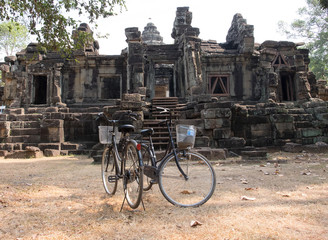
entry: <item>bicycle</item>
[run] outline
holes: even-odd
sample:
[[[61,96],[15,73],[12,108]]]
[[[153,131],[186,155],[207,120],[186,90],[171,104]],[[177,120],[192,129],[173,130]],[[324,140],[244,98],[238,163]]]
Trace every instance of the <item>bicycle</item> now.
[[[111,126],[99,126],[100,132],[99,137],[101,143],[106,144],[102,156],[101,170],[103,185],[105,190],[108,195],[112,196],[116,193],[118,181],[119,179],[123,179],[123,188],[125,197],[124,198],[121,209],[122,210],[125,198],[132,209],[137,208],[142,200],[143,184],[143,166],[141,154],[141,145],[134,140],[130,138],[130,133],[134,131],[134,126],[130,124],[119,124],[125,116],[135,121],[137,115],[129,111],[122,114],[118,120],[109,120],[106,115],[102,113],[98,114],[98,118],[105,119],[107,125],[113,125]]]
[[[186,138],[178,140],[178,148],[176,148],[171,129],[172,123],[172,113],[170,109],[158,107],[158,109],[164,110],[160,113],[165,113],[169,112],[169,119],[160,122],[159,124],[165,124],[169,135],[168,140],[168,144],[164,156],[158,160],[157,159],[152,138],[154,132],[153,128],[141,130],[141,136],[148,139],[147,143],[143,140],[141,149],[145,176],[143,190],[146,191],[150,190],[154,184],[158,183],[160,190],[163,195],[171,204],[182,207],[198,207],[205,203],[210,199],[214,192],[216,184],[216,176],[212,166],[206,157],[196,152],[191,150],[195,136],[195,127],[187,126],[188,131],[181,135]]]

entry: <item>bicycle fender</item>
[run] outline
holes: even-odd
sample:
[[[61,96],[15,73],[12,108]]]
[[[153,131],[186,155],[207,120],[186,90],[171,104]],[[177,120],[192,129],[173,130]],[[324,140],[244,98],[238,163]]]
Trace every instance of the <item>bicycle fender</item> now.
[[[129,141],[134,145],[137,150],[137,152],[139,164],[140,167],[143,167],[143,162],[142,157],[141,150],[138,150],[137,145],[138,145],[137,141],[136,141],[132,139]]]

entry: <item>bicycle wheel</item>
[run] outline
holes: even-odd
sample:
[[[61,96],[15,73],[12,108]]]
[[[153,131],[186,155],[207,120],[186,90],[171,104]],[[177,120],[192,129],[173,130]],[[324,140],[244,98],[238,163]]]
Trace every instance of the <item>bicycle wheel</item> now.
[[[106,147],[103,152],[102,159],[101,169],[103,185],[106,192],[107,193],[111,196],[115,194],[117,187],[118,178],[117,173],[118,173],[117,168],[115,164],[115,157],[113,151],[108,147]]]
[[[208,201],[214,192],[216,183],[216,178],[215,173],[210,163],[203,155],[189,151],[178,151],[177,153],[180,165],[183,171],[187,176],[187,180],[179,170],[175,161],[174,154],[169,155],[160,166],[159,177],[159,186],[162,193],[167,200],[174,205],[182,207],[197,207]]]
[[[123,183],[124,192],[128,203],[130,207],[134,209],[138,207],[140,203],[142,197],[143,187],[143,169],[139,166],[137,150],[135,145],[133,142],[129,142],[126,146],[124,152],[124,159],[125,163]]]
[[[147,191],[150,190],[153,184],[151,181],[152,179],[148,173],[147,175],[147,169],[149,169],[148,172],[153,175],[153,172],[156,170],[153,170],[151,159],[152,154],[149,150],[148,146],[142,145],[141,152],[142,157],[144,166],[144,170],[143,187],[143,191]],[[152,172],[149,172],[150,171]]]

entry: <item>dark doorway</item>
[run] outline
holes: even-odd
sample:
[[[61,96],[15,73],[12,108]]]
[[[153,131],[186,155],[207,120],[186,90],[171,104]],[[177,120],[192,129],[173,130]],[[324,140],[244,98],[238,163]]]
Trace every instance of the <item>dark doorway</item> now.
[[[120,81],[120,77],[113,77],[109,78],[104,78],[103,81],[103,87],[101,91],[101,98],[104,99],[119,99],[121,96],[121,90]]]
[[[46,104],[47,102],[47,76],[40,75],[38,76],[34,76],[34,104]]]
[[[281,92],[280,96],[280,100],[283,101],[296,101],[296,92],[295,87],[294,74],[290,73],[281,73],[280,76],[280,92]]]

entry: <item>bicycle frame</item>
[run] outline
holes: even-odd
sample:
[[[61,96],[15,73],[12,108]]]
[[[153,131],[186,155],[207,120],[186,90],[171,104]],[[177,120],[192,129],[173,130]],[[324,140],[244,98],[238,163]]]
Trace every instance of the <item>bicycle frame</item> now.
[[[165,123],[169,134],[168,144],[163,158],[158,161],[157,161],[157,160],[152,140],[151,136],[149,136],[149,140],[150,142],[149,146],[146,144],[141,144],[148,149],[151,153],[150,159],[152,163],[152,166],[156,168],[156,172],[155,176],[157,179],[158,175],[158,171],[163,163],[165,159],[173,155],[174,155],[175,159],[175,162],[180,172],[185,179],[186,180],[188,180],[188,176],[185,173],[181,167],[179,162],[179,158],[177,154],[177,150],[175,146],[174,141],[171,130],[172,120],[171,121],[172,118],[171,111],[169,111],[170,115],[170,118],[163,121],[158,124]],[[153,172],[151,171],[148,173],[149,177],[153,178]],[[145,173],[147,176],[147,168],[145,168]],[[157,166],[157,162],[160,162],[159,166]]]
[[[119,168],[119,175],[116,177],[121,178],[123,178],[125,166],[125,161],[124,157],[125,156],[121,157],[118,150],[118,145],[116,141],[116,138],[115,131],[118,127],[117,126],[117,122],[119,122],[114,120],[110,120],[106,119],[113,124],[112,137],[112,142],[108,147],[111,153],[113,149],[114,151],[114,163],[118,170]],[[126,133],[123,133],[123,137],[121,137],[120,144],[123,138],[124,142],[124,144],[128,141],[133,143],[138,151],[137,152],[138,156],[139,166],[143,167],[143,164],[141,152],[138,148],[137,146],[138,144],[135,140],[127,138]],[[119,162],[121,163],[119,167]],[[124,148],[124,146],[121,147]],[[108,166],[105,167],[108,168]]]

